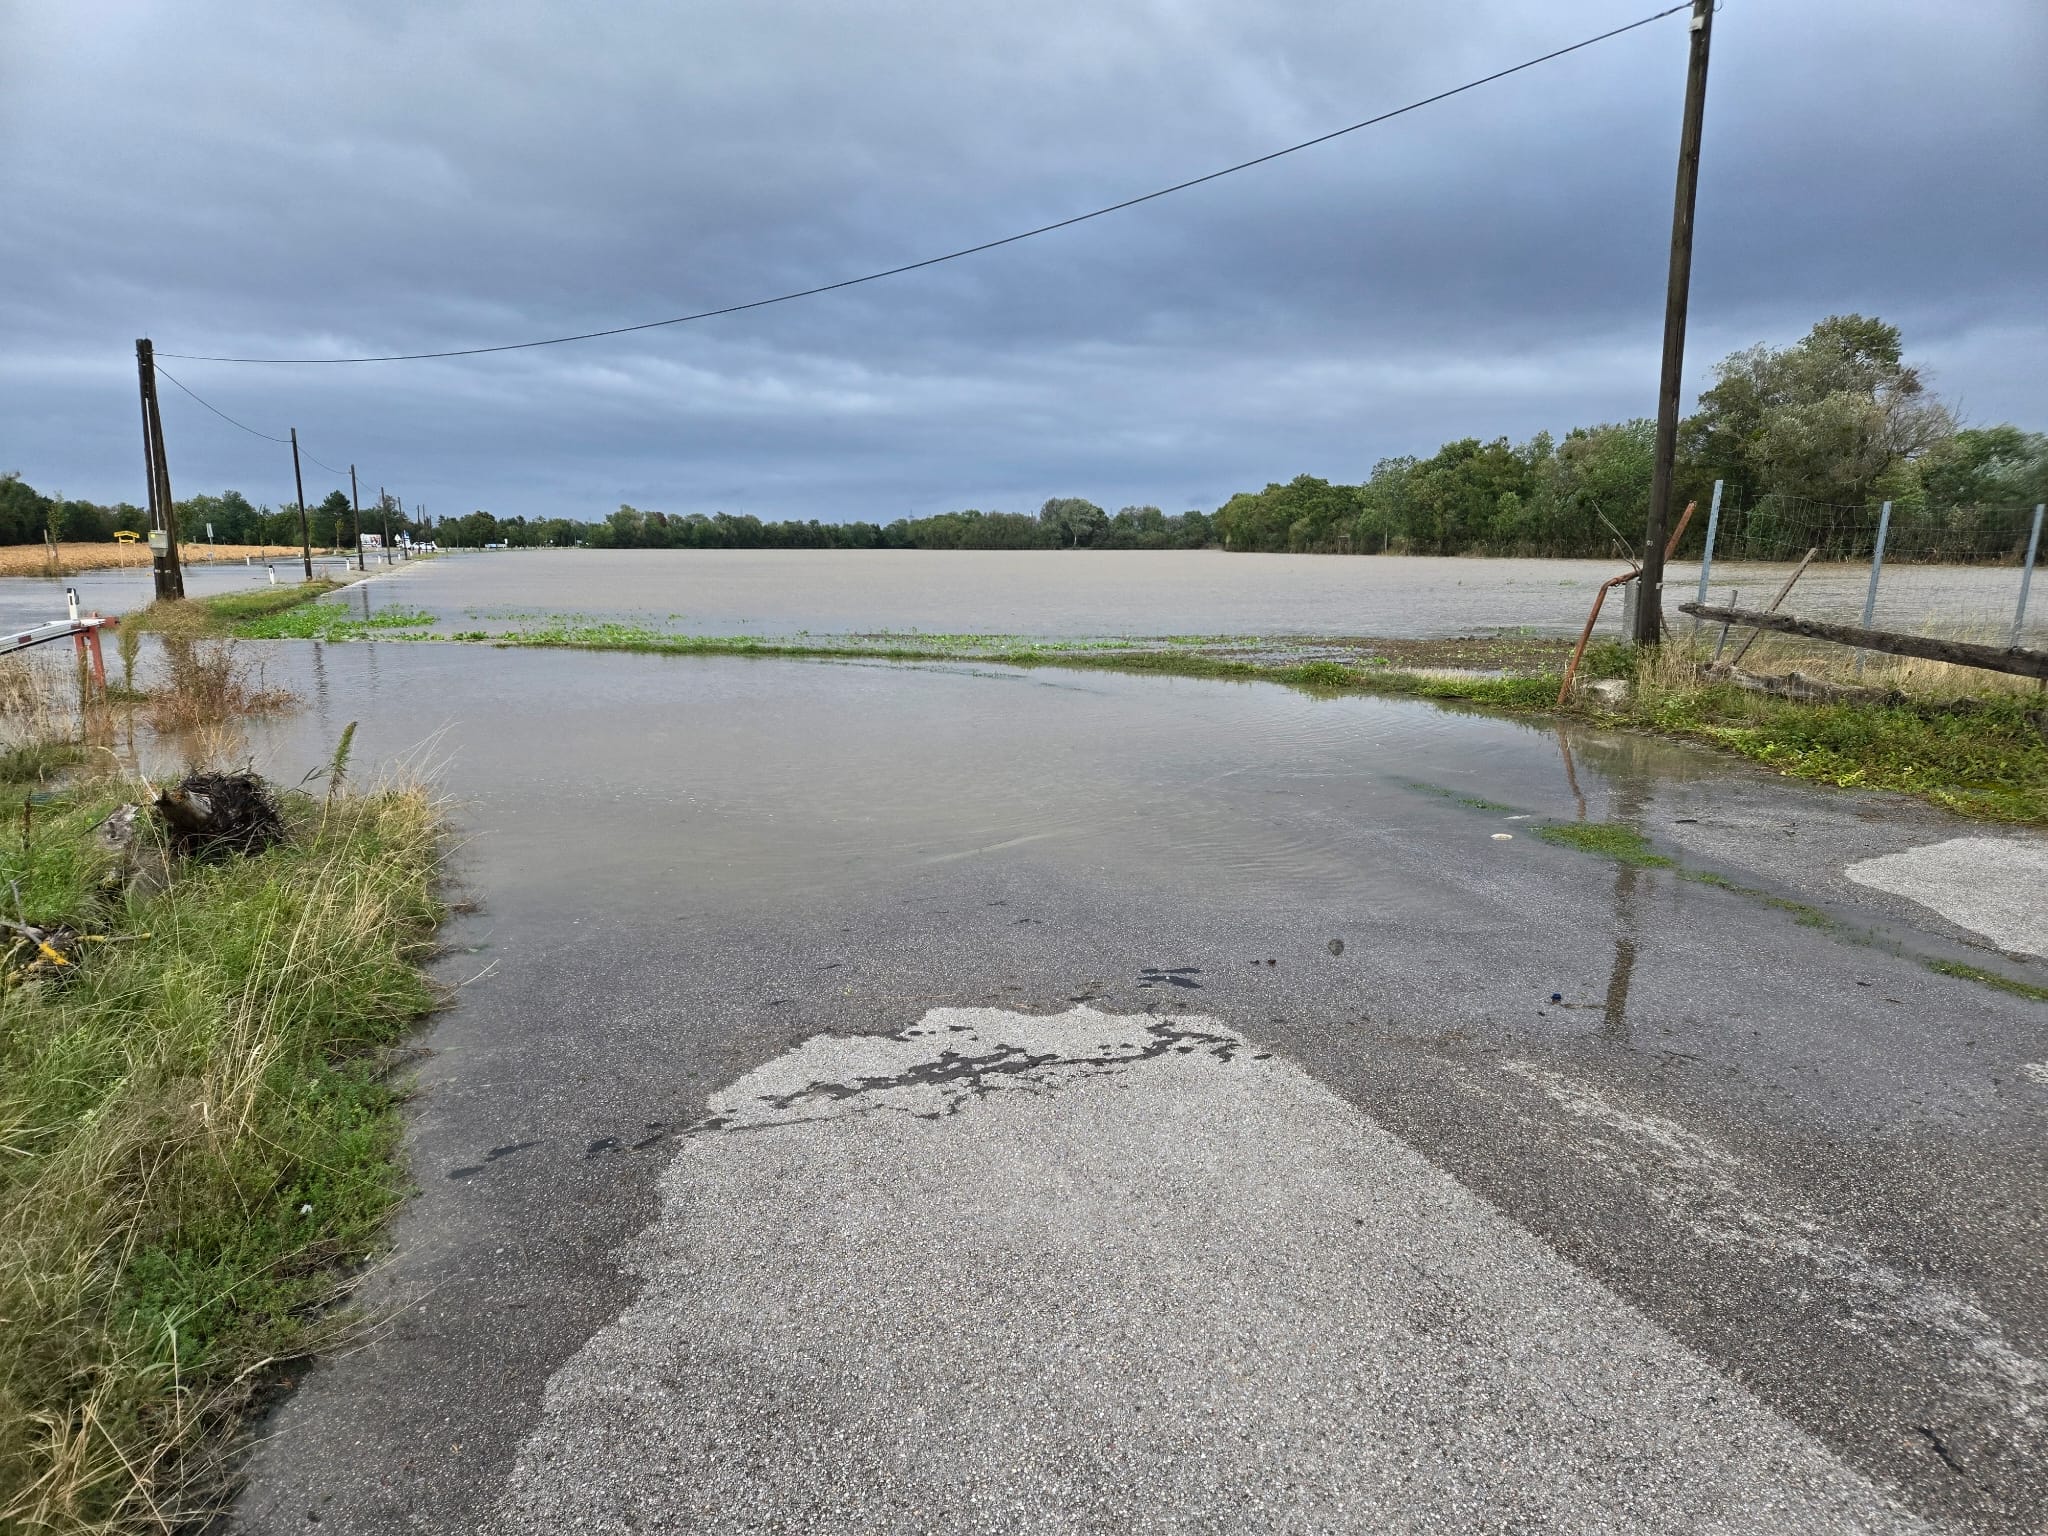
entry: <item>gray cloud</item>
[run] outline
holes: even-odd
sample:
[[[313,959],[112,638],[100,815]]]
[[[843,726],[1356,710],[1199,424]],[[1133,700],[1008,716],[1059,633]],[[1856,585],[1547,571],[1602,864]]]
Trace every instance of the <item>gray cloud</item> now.
[[[831,280],[1053,219],[1337,126],[1642,13],[1624,4],[1327,7],[1294,0],[1044,0],[1032,7],[906,3],[489,4],[40,6],[0,4],[0,465],[77,496],[140,499],[131,339],[148,333],[162,350],[301,354],[474,345],[633,321]],[[968,261],[793,305],[605,342],[449,362],[314,369],[166,365],[223,409],[440,510],[600,515],[621,499],[675,509],[880,518],[959,505],[1029,507],[1051,493],[1187,507],[1302,470],[1356,479],[1381,455],[1648,412],[1652,401],[1684,38],[1680,19],[1223,183]],[[1691,384],[1733,346],[1792,337],[1830,310],[1883,313],[1974,417],[2048,426],[2042,374],[2048,16],[2034,0],[1948,6],[1816,0],[1801,6],[1732,3],[1718,16],[1696,275]],[[289,458],[171,394],[165,409],[179,491],[238,486],[273,502],[290,494]]]

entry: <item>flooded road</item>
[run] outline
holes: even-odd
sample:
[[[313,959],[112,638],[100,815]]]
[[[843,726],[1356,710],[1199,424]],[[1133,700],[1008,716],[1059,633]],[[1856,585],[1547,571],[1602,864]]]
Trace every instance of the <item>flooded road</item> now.
[[[151,570],[147,566],[84,571],[61,578],[0,577],[0,629],[23,628],[65,616],[67,587],[76,591],[83,611],[118,616],[141,609],[154,599],[154,579]],[[250,589],[270,582],[270,571],[262,562],[252,566],[239,563],[187,563],[184,567],[185,592],[194,598]],[[274,559],[278,582],[289,584],[300,582],[304,570],[299,560]],[[338,571],[340,562],[326,557],[315,557],[316,575]]]
[[[548,615],[619,621],[696,635],[1003,634],[1050,638],[1201,635],[1436,638],[1495,633],[1577,634],[1599,584],[1626,568],[1618,561],[1228,554],[1220,552],[745,551],[564,551],[509,551],[426,561],[403,574],[404,599],[442,617],[447,627],[513,628]],[[2011,622],[2020,577],[2012,568],[1897,567],[1886,571],[1877,612],[1880,626],[2005,629]],[[1794,611],[1808,617],[1854,622],[1861,614],[1868,567],[1820,565],[1803,577]],[[1733,586],[1760,602],[1790,573],[1791,566],[1717,565],[1711,596],[1721,601]],[[1677,562],[1670,568],[1668,603],[1692,599],[1698,567]],[[2048,601],[2033,605],[2029,634],[2048,635]],[[1621,605],[1616,601],[1603,617],[1603,632],[1621,633]]]
[[[1556,1526],[1752,1530],[1767,1505],[1783,1529],[2032,1530],[2048,1512],[2048,1225],[2048,1048],[2037,1005],[1928,968],[1928,958],[2006,964],[1981,936],[1845,870],[1958,835],[1950,817],[1893,798],[1821,793],[1679,746],[1371,698],[1318,699],[1275,686],[1007,669],[288,643],[264,648],[267,673],[308,700],[247,744],[265,770],[292,783],[357,719],[357,768],[409,755],[436,766],[463,832],[459,874],[482,908],[449,929],[455,1006],[427,1032],[409,1154],[420,1189],[369,1300],[402,1309],[363,1349],[320,1369],[265,1428],[238,1530],[393,1530],[706,1529],[1463,1529],[1546,1507]],[[1539,835],[1583,820],[1639,830],[1658,863],[1620,861]]]

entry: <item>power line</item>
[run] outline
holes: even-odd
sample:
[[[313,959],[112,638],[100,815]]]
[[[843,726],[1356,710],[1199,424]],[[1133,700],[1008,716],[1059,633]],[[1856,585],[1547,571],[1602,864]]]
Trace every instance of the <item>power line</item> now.
[[[325,464],[312,455],[304,447],[302,442],[300,449],[301,453],[305,459],[338,478],[345,478],[346,472]]]
[[[1109,215],[1247,170],[1382,123],[1498,81],[1692,9],[1688,0],[1633,21],[1347,126],[1224,168],[1084,213],[951,252],[854,277],[757,300],[662,319],[561,336],[487,346],[418,353],[333,357],[243,357],[219,355],[158,354],[179,359],[236,364],[289,365],[342,364],[448,359],[559,345],[690,323],[812,297],[892,277],[1003,247]]]
[[[238,429],[273,443],[289,446],[289,439],[275,437],[252,428],[225,413],[192,391],[174,376],[161,368],[159,363],[154,370],[157,375],[166,379],[206,409]]]
[[[252,428],[223,412],[190,389],[174,376],[161,368],[159,363],[155,368],[156,373],[170,382],[209,411],[239,429],[270,442],[290,446],[290,439],[275,437]],[[301,444],[299,450],[306,459],[339,478],[345,475],[345,471],[337,470],[314,457]]]

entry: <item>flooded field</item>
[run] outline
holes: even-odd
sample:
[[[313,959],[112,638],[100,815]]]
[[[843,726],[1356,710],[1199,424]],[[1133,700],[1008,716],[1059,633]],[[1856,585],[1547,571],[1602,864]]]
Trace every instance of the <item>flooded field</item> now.
[[[154,599],[153,573],[145,567],[92,570],[61,578],[29,577],[0,577],[0,629],[23,627],[64,617],[67,588],[77,591],[82,610],[118,616],[139,609]],[[264,565],[192,563],[183,568],[187,596],[199,597],[249,589],[270,582],[270,569]],[[279,583],[297,583],[303,576],[299,561],[273,561]],[[339,574],[340,561],[315,556],[316,574]]]
[[[366,612],[397,605],[434,613],[443,633],[477,627],[497,633],[559,618],[620,622],[691,635],[776,637],[893,634],[998,634],[1050,639],[1181,636],[1442,638],[1467,635],[1576,635],[1599,585],[1622,568],[1609,561],[1239,555],[1216,552],[646,551],[553,550],[455,554],[398,566],[347,601]],[[2005,567],[1893,567],[1884,572],[1877,624],[2004,641],[2014,611],[2020,573]],[[117,615],[149,602],[152,584],[147,570],[107,570],[62,579],[0,578],[0,628],[61,616],[66,585],[77,588],[83,607]],[[1807,617],[1853,622],[1860,617],[1869,572],[1860,565],[1810,568],[1785,610]],[[1764,605],[1792,567],[1722,564],[1714,568],[1711,600]],[[190,566],[187,591],[200,596],[268,583],[266,568]],[[1674,564],[1666,587],[1669,607],[1695,597],[1698,567]],[[2030,606],[2029,643],[2048,642],[2048,594]],[[1623,604],[1615,598],[1602,613],[1601,633],[1622,634]],[[278,580],[297,580],[296,562],[280,561]]]
[[[447,625],[502,628],[554,614],[645,624],[686,634],[777,636],[894,632],[993,633],[1052,638],[1189,635],[1434,638],[1497,633],[1577,634],[1597,586],[1623,568],[1612,561],[1240,555],[1211,552],[659,551],[566,550],[444,557],[405,570],[379,597],[431,610]],[[2019,573],[2009,568],[1900,567],[1885,572],[1877,622],[1911,628],[1987,628],[2002,635],[2017,596]],[[1860,614],[1869,572],[1859,565],[1810,569],[1786,608],[1803,616],[1854,621]],[[1782,566],[1717,566],[1711,597],[1724,600],[1732,586],[1761,606],[1791,568]],[[1698,567],[1675,564],[1666,590],[1669,605],[1693,598]],[[2048,635],[2048,597],[2034,604],[2029,634]],[[1621,604],[1613,601],[1602,619],[1603,632],[1621,632]]]

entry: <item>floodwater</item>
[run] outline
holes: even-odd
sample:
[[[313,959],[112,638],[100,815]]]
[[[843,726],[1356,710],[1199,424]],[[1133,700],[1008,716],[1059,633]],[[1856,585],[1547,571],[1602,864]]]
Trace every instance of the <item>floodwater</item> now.
[[[154,599],[153,573],[148,566],[84,571],[64,578],[0,577],[0,630],[20,629],[66,617],[66,588],[76,591],[82,611],[115,616],[135,611]],[[187,595],[194,598],[247,589],[270,583],[272,569],[264,564],[189,563],[183,568]],[[297,583],[304,572],[299,560],[279,558],[271,562],[279,583]],[[336,570],[341,562],[316,555],[315,572],[325,574]]]
[[[2008,1428],[1995,1369],[2034,1370],[2005,1340],[2038,1338],[2039,1307],[2024,1287],[1969,1309],[1980,1276],[2037,1273],[2038,1116],[1992,1077],[2040,1053],[2026,1005],[1893,954],[1877,920],[1905,903],[1858,889],[1850,942],[1737,891],[1548,845],[1535,818],[1623,823],[1702,870],[1822,903],[1839,864],[1921,840],[1935,813],[1800,788],[1686,745],[1387,699],[1313,696],[1275,685],[976,665],[604,654],[427,643],[251,643],[305,704],[224,749],[287,785],[326,763],[351,721],[358,782],[408,757],[449,795],[462,841],[454,875],[482,909],[448,925],[442,974],[459,1001],[426,1032],[409,1159],[420,1188],[366,1304],[403,1321],[333,1370],[316,1373],[264,1438],[240,1530],[299,1530],[310,1507],[337,1530],[482,1529],[561,1366],[623,1311],[643,1276],[618,1260],[649,1222],[656,1180],[705,1098],[811,1037],[897,1034],[936,1006],[1006,1006],[1032,1016],[1200,1007],[1319,1079],[1859,1468],[1901,1487],[1923,1471],[1890,1406],[1987,1442]],[[631,572],[633,559],[570,555],[439,561],[350,592],[383,605],[461,586],[487,593],[524,574]],[[978,1311],[1029,1338],[1071,1337],[1071,1316],[1029,1285]],[[1456,1349],[1488,1370],[1495,1331],[1464,1331],[1462,1294],[1436,1290],[1427,1316],[1459,1319]],[[2032,1500],[2032,1420],[2002,1482],[1952,1498]],[[953,1398],[881,1397],[882,1413],[936,1411],[940,1434],[972,1434]],[[728,1309],[770,1249],[700,1278]],[[1319,1251],[1345,1200],[1387,1196],[1371,1184],[1296,1223]],[[1433,1227],[1395,1256],[1440,1289]],[[810,1167],[778,1197],[844,1209]],[[918,1199],[878,1162],[859,1199]],[[897,1268],[871,1268],[881,1295],[919,1297]],[[660,560],[643,572],[715,570],[718,562]],[[1191,1168],[1221,1145],[1178,1141]],[[1163,1231],[1140,1200],[1132,1224]]]
[[[1553,817],[1640,820],[1664,794],[1746,771],[1696,748],[1618,733],[1569,731],[1409,700],[1312,697],[1283,687],[955,664],[685,658],[408,644],[285,642],[261,646],[266,680],[301,693],[304,709],[251,725],[246,751],[270,778],[291,785],[326,761],[351,720],[358,771],[407,760],[455,796],[495,900],[524,888],[543,870],[549,901],[601,909],[620,900],[681,910],[854,898],[963,860],[1016,860],[1158,882],[1198,878],[1207,889],[1326,891],[1398,901],[1405,874],[1359,862],[1347,836],[1300,814],[1305,795],[1357,828],[1470,822],[1460,796]]]
[[[1008,634],[1047,638],[1192,635],[1434,638],[1495,633],[1577,634],[1599,584],[1624,568],[1614,561],[1228,554],[1220,552],[766,551],[564,551],[508,551],[439,558],[403,569],[379,597],[432,611],[449,627],[509,628],[554,614],[626,622],[697,635]],[[2010,568],[1894,567],[1883,574],[1877,613],[1879,625],[1980,629],[2004,635],[2018,594],[2019,572]],[[1811,568],[1785,609],[1803,616],[1854,622],[1861,614],[1868,568],[1840,565]],[[1764,604],[1792,567],[1724,564],[1713,572],[1712,600],[1739,589],[1745,603]],[[1696,595],[1697,565],[1671,566],[1666,600],[1673,606]],[[2032,606],[2030,634],[2048,635],[2048,593]],[[1623,606],[1617,597],[1605,608],[1602,631],[1620,633]]]

